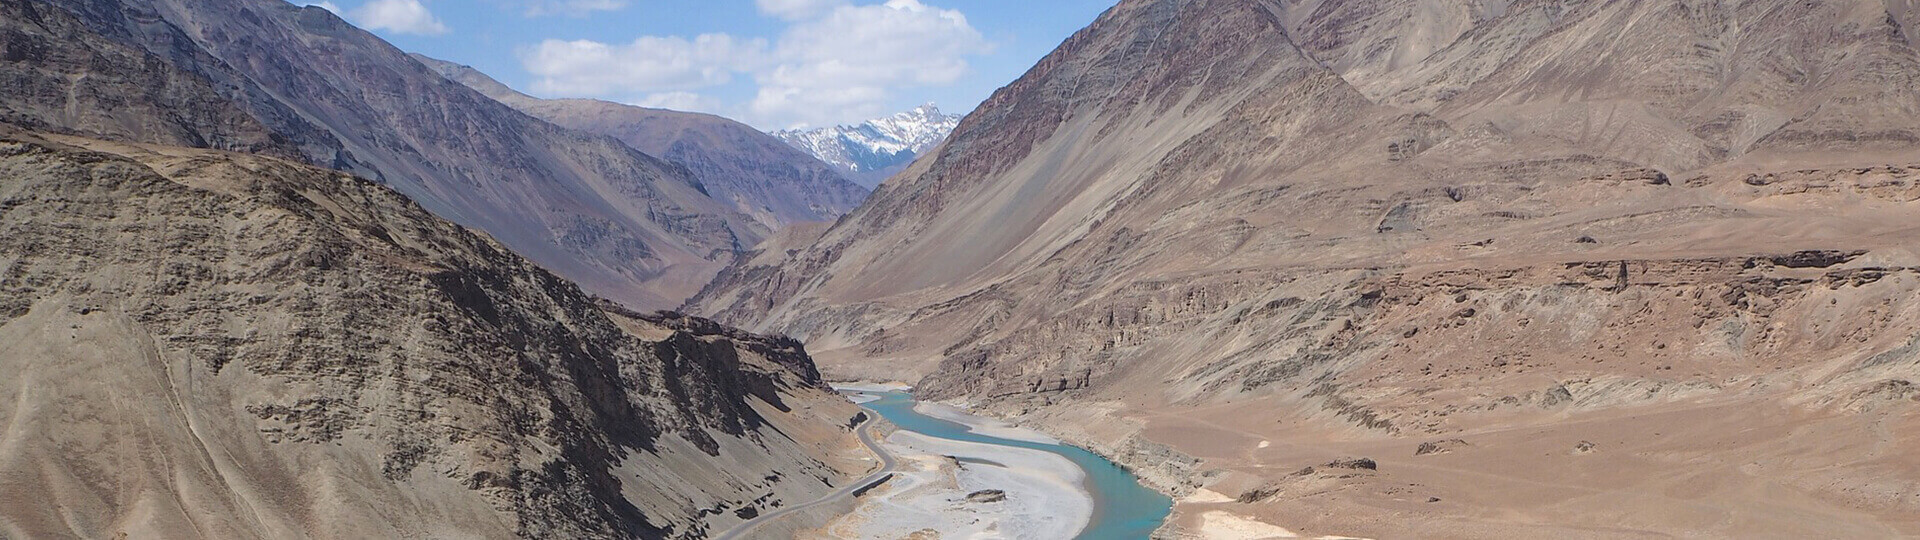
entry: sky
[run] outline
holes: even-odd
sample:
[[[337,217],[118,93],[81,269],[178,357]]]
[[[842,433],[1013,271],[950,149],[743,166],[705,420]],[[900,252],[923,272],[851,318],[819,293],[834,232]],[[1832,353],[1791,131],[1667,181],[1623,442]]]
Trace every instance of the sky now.
[[[1000,87],[1014,80],[1074,32],[1090,23],[1116,0],[327,0],[293,0],[299,4],[321,5],[405,50],[472,66],[522,92],[545,98],[588,97],[637,105],[720,114],[766,130],[850,124],[933,103],[950,113],[966,113]]]

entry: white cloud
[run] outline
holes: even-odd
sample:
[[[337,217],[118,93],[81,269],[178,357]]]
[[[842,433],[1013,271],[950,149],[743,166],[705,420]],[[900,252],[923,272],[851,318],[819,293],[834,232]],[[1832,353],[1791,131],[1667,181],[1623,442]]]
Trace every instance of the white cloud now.
[[[535,17],[550,15],[561,15],[573,17],[583,17],[597,11],[617,11],[625,8],[628,0],[529,0],[524,12],[526,16]]]
[[[853,122],[883,114],[895,91],[906,88],[951,85],[970,72],[969,57],[990,53],[993,47],[960,11],[929,6],[918,0],[889,0],[882,4],[857,5],[844,0],[756,0],[761,13],[790,23],[776,40],[743,39],[724,34],[707,34],[694,38],[646,36],[621,46],[597,42],[548,40],[521,53],[522,65],[535,76],[534,91],[545,94],[639,100],[644,103],[693,103],[712,113],[715,101],[697,92],[729,84],[738,76],[748,76],[757,88],[751,101],[721,106],[727,113],[757,125],[783,127]]]
[[[736,72],[751,70],[768,48],[766,40],[740,40],[724,34],[707,34],[693,38],[644,36],[627,45],[612,45],[586,40],[569,41],[547,40],[521,54],[523,66],[539,78],[533,85],[536,92],[573,96],[600,96],[633,91],[650,92],[690,90],[728,84]]]
[[[384,30],[400,34],[439,35],[447,33],[450,29],[437,18],[418,0],[372,0],[347,14],[355,23],[369,30]]]
[[[756,0],[756,4],[761,13],[788,20],[804,20],[814,18],[829,12],[835,8],[849,4],[848,0]]]
[[[320,7],[336,14],[337,15],[345,12],[335,4],[328,1],[320,1],[316,2],[312,1],[304,1],[299,4],[306,6],[315,6]]]

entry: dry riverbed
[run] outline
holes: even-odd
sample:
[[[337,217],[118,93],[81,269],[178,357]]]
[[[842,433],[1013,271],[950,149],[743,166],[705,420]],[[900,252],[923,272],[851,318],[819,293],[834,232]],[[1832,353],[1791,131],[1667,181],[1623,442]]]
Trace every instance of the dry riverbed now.
[[[1094,500],[1084,487],[1084,472],[1064,457],[1044,451],[936,438],[898,429],[883,441],[883,449],[899,457],[901,471],[885,484],[864,494],[855,510],[818,529],[799,534],[804,539],[881,538],[950,539],[1070,539],[1091,521]],[[921,405],[916,411],[969,426],[978,432],[1011,439],[1053,442],[1044,434],[969,415],[952,408]]]

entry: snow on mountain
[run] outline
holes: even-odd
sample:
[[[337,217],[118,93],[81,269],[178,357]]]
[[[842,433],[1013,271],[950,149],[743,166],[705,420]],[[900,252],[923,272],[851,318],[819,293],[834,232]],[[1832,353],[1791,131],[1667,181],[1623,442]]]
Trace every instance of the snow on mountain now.
[[[963,116],[943,114],[935,105],[927,104],[908,111],[850,126],[845,125],[808,130],[785,130],[773,132],[774,136],[845,172],[851,180],[871,188],[908,165],[922,153],[938,145],[958,124]]]

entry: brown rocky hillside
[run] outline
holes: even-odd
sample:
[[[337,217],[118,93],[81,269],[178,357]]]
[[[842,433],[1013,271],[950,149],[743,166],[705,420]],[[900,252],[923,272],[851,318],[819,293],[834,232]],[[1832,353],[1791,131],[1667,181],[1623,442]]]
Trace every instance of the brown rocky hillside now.
[[[836,452],[854,443],[846,426],[858,410],[825,387],[797,341],[756,336],[678,315],[644,316],[597,302],[576,287],[489,239],[436,216],[391,189],[342,173],[268,157],[27,133],[9,127],[0,134],[0,372],[0,537],[255,538],[477,537],[703,538],[764,510],[818,497],[843,480]]]
[[[696,291],[740,249],[756,244],[769,228],[720,201],[685,168],[642,153],[613,138],[568,129],[528,116],[443,76],[388,43],[321,8],[295,6],[282,0],[1,0],[0,71],[7,73],[8,92],[0,93],[0,118],[32,128],[123,141],[273,153],[374,179],[410,197],[439,216],[489,233],[512,249],[597,294],[640,308],[671,308]]]
[[[1312,533],[1388,537],[1889,537],[1920,533],[1920,462],[1896,450],[1920,442],[1915,392],[1920,212],[1920,101],[1914,6],[1887,0],[1780,3],[1713,1],[1438,1],[1124,0],[970,115],[951,138],[833,227],[784,235],[726,271],[686,309],[808,341],[831,378],[910,378],[929,396],[969,400],[1109,453],[1183,498],[1167,535],[1202,535],[1216,511]],[[1377,459],[1377,471],[1302,470],[1356,454]],[[1415,456],[1422,443],[1458,440],[1447,452]]]
[[[564,127],[615,138],[635,149],[682,165],[716,198],[772,230],[802,222],[830,222],[854,208],[870,191],[844,177],[831,166],[767,134],[733,120],[705,114],[639,107],[591,99],[539,99],[521,93],[470,67],[417,55],[412,56],[445,76],[527,114]]]

